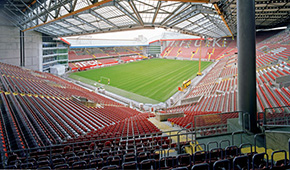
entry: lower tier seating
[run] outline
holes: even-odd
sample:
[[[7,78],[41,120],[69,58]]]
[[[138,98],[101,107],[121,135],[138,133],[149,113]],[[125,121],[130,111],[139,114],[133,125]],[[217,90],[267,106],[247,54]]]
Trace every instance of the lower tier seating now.
[[[25,152],[30,156],[21,156],[16,152],[9,153],[7,161],[2,161],[1,168],[12,169],[69,169],[140,169],[190,169],[194,170],[207,169],[239,169],[261,169],[265,170],[272,169],[282,170],[290,168],[289,162],[287,158],[287,152],[284,150],[278,150],[273,152],[269,155],[263,152],[258,153],[252,150],[252,145],[248,143],[243,143],[239,146],[231,145],[229,141],[224,140],[219,142],[214,141],[207,143],[207,145],[201,143],[191,148],[193,154],[184,152],[176,155],[170,155],[170,150],[176,150],[176,144],[171,143],[170,138],[162,137],[157,137],[153,138],[146,138],[131,140],[125,142],[113,140],[113,142],[109,140],[103,143],[100,141],[86,142],[75,144],[60,145],[46,149]],[[162,146],[170,144],[170,147],[166,148]],[[280,154],[279,158],[276,156]]]

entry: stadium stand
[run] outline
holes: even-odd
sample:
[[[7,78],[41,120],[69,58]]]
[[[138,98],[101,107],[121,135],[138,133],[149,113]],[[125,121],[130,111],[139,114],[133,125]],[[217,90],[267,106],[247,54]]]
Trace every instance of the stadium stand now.
[[[120,63],[124,63],[128,62],[137,61],[143,59],[143,57],[138,55],[129,55],[131,56],[127,56],[115,58],[105,58],[96,60],[82,61],[69,63],[69,66],[72,71],[80,71],[94,68],[101,67],[109,66]]]
[[[70,49],[69,54],[69,61],[79,61],[83,60],[99,58],[108,57],[113,57],[127,55],[132,55],[142,53],[142,50],[138,47],[100,47],[98,48],[74,48]]]
[[[79,169],[90,168],[132,168],[147,169],[147,167],[162,168],[178,168],[185,167],[194,169],[200,166],[220,167],[224,166],[223,161],[238,159],[245,155],[238,146],[235,154],[227,150],[230,146],[221,148],[216,152],[212,150],[194,150],[194,152],[172,156],[161,155],[157,151],[165,152],[178,147],[170,137],[162,136],[160,129],[146,119],[155,115],[142,113],[123,106],[113,101],[77,86],[60,78],[47,73],[43,73],[1,63],[1,105],[0,132],[3,137],[1,141],[1,150],[7,152],[2,159],[2,168],[42,168],[47,169],[68,168]],[[195,126],[208,128],[200,130],[201,136],[227,132],[227,120],[238,117],[238,112],[218,115],[228,107],[222,104],[212,104],[216,98],[220,98],[219,102],[226,102],[229,98],[218,96],[205,97],[203,104],[168,109],[172,112],[183,111],[187,114],[186,119],[180,118],[173,118],[168,120],[184,128],[189,123],[199,122]],[[220,77],[226,77],[236,75],[236,69],[225,69],[224,65],[234,65],[236,58],[232,57],[223,57],[215,67],[214,72],[209,74],[200,84],[208,84],[211,80],[215,80]],[[225,79],[215,87],[217,91],[231,91],[236,79]],[[81,96],[99,103],[100,107],[87,107],[72,99],[71,96]],[[283,100],[289,94],[288,89],[284,88],[270,91],[267,87],[261,87],[271,95],[275,92],[286,104],[289,100]],[[203,92],[192,91],[191,95],[211,94],[207,87]],[[214,107],[219,106],[215,111],[200,111],[208,107]],[[288,70],[288,64],[284,62],[277,66]],[[259,166],[260,163],[256,163],[257,154],[252,164],[247,166]],[[285,168],[286,164],[278,165],[273,163],[267,166],[280,166]],[[229,166],[235,166],[241,162],[234,161]],[[277,116],[270,118],[276,121]],[[202,161],[198,161],[202,157],[206,158]]]
[[[0,19],[1,41],[1,61],[20,65],[21,67],[0,62],[0,169],[161,169],[184,170],[192,169],[223,170],[265,169],[263,170],[290,169],[289,155],[290,149],[289,129],[290,119],[290,69],[289,58],[290,54],[289,13],[289,1],[278,0],[274,2],[249,0],[245,3],[237,3],[237,0],[211,1],[141,1],[137,0],[127,1],[84,1],[80,0],[70,1],[6,0],[1,3]],[[95,89],[79,81],[75,84],[62,78],[70,79],[66,75],[60,77],[30,69],[49,71],[53,72],[52,66],[62,64],[64,70],[68,66],[73,72],[125,63],[147,58],[144,53],[148,52],[148,57],[159,57],[172,59],[213,61],[214,63],[204,71],[188,89],[177,93],[165,102],[157,104],[138,103],[108,91],[100,93]],[[139,36],[133,40],[127,39],[119,42],[131,42],[130,46],[115,47],[77,48],[61,37],[93,33],[100,33],[143,28],[154,28],[160,27],[179,32],[214,38],[203,41],[192,39],[176,39],[156,40],[151,49],[143,49],[143,46],[131,46],[147,41],[145,37]],[[239,55],[247,49],[254,52],[254,48],[241,48],[247,43],[243,31],[250,31],[247,38],[254,40],[254,32],[244,26],[256,26],[260,29],[281,26],[288,26],[288,30],[281,32],[275,31],[267,33],[257,31],[256,72],[254,67],[248,67],[254,69],[248,74],[239,74],[240,81],[246,75],[253,78],[256,73],[256,80],[250,78],[248,84],[252,84],[250,92],[257,87],[257,95],[246,94],[253,100],[257,96],[257,124],[255,113],[248,113],[247,108],[237,111],[237,105],[248,98],[241,99],[238,103],[238,65],[238,59],[254,64],[255,55]],[[153,117],[161,113],[171,115],[178,113],[180,117],[170,118],[164,123]],[[227,36],[239,36],[239,54],[236,41]],[[105,39],[94,39],[106,47]],[[248,91],[241,88],[244,82],[239,82],[240,93]],[[152,113],[142,112],[144,104]],[[250,21],[240,25],[242,18]],[[158,49],[164,49],[160,57]],[[162,108],[160,113],[152,110]],[[175,106],[167,108],[168,104]],[[181,98],[174,101],[176,96]],[[256,9],[255,13],[250,5]],[[142,82],[142,86],[148,85]]]
[[[235,44],[235,41],[234,41],[229,38],[225,38],[224,40],[220,39],[212,41],[213,40],[207,40],[202,41],[202,45],[200,41],[201,40],[194,40],[196,39],[190,40],[172,40],[168,42],[169,44],[161,54],[162,57],[170,57],[168,58],[176,57],[181,58],[193,60],[191,59],[197,59],[201,56],[202,59],[205,60],[215,59],[222,54],[224,54],[228,51],[228,47],[234,46],[230,44]],[[200,48],[200,43],[202,46],[202,48]],[[202,51],[200,55],[200,50]]]
[[[183,127],[184,127],[194,119],[189,116],[209,111],[215,112],[232,112],[237,110],[237,55],[233,53],[226,55],[222,55],[217,59],[217,63],[210,72],[206,74],[202,80],[187,94],[187,99],[199,97],[199,101],[196,103],[166,109],[170,113],[183,111],[187,117],[170,119],[168,120]],[[282,37],[288,37],[288,31],[286,30],[257,44],[257,94],[258,112],[262,112],[266,108],[280,107],[289,105],[290,98],[289,94],[290,90],[288,87],[280,87],[276,80],[278,78],[284,76],[289,76],[289,64],[283,60],[288,60],[290,47],[289,44],[285,44],[286,39],[284,39],[278,43],[272,44],[273,42]],[[281,113],[281,109],[277,109],[273,112]],[[277,62],[279,58],[283,61]],[[235,46],[231,51],[235,51]],[[187,123],[180,123],[185,122]]]
[[[86,133],[114,123],[126,118],[139,114],[139,112],[124,108],[119,104],[104,97],[83,89],[71,83],[65,81],[55,76],[48,74],[24,69],[1,63],[1,88],[1,98],[3,102],[1,106],[3,113],[6,113],[2,120],[10,120],[7,126],[11,126],[11,130],[18,134],[19,141],[25,141],[22,137],[22,135],[38,132],[38,134],[42,134],[42,137],[34,141],[42,141],[43,144],[52,143],[58,143],[68,139],[77,137]],[[77,101],[71,99],[72,96],[80,96],[96,102],[100,104],[100,108],[89,108],[82,105]],[[34,129],[33,126],[27,126],[32,129],[25,128],[20,131],[19,127],[26,127],[32,120],[34,126],[39,123],[38,129]],[[17,149],[30,146],[22,142],[19,142],[23,145],[19,145]],[[18,140],[17,136],[11,136],[14,140]],[[30,135],[29,140],[32,136],[36,137],[39,135]],[[16,114],[17,121],[13,118]],[[32,143],[34,147],[38,145]],[[18,114],[23,117],[17,117]],[[26,133],[20,132],[25,130]]]

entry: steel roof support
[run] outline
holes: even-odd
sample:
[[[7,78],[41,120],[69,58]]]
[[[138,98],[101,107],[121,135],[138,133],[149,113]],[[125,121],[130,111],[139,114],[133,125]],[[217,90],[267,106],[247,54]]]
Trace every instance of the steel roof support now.
[[[211,1],[209,0],[167,0],[165,1],[170,1],[183,2],[188,2],[201,3],[208,3]],[[160,1],[164,1],[162,0],[157,0]]]
[[[44,22],[46,21],[42,19],[38,13],[38,9],[37,11],[36,9],[37,12],[33,12],[35,11],[33,10],[27,5],[26,4],[26,3],[22,1],[24,0],[19,0],[31,11],[31,13],[37,16],[38,18],[36,19],[42,20],[40,21]]]
[[[73,18],[85,24],[86,24],[91,27],[96,29],[97,30],[101,31],[101,29],[90,23],[77,16],[74,16]]]
[[[6,14],[6,18],[9,19],[10,22],[15,26],[20,28],[21,29],[25,28],[23,26],[19,24],[19,20],[18,22],[15,22],[15,18],[14,18],[10,15],[4,10],[2,10],[4,11],[2,12]],[[14,15],[15,15],[12,11],[11,12],[9,8],[8,10]]]
[[[64,29],[68,31],[73,32],[73,31],[59,24],[59,22],[56,22],[52,24],[54,25],[60,28],[60,29]]]
[[[177,15],[173,18],[172,17],[171,21],[174,21],[167,26],[170,27],[171,27],[180,23],[200,13],[202,13],[215,14],[213,10],[212,8],[211,10],[211,8],[200,5],[192,5],[192,6],[184,11]]]
[[[154,15],[152,20],[152,24],[154,24],[157,16],[161,7],[161,2],[160,0],[157,4],[156,11],[155,9]]]
[[[47,13],[47,15],[45,17],[44,21],[46,22],[48,18],[49,14],[53,19],[55,17],[48,11],[46,7],[45,7],[37,0],[36,1],[39,5],[41,8],[42,6],[43,10],[44,8]],[[45,4],[45,3],[44,2],[44,4]]]
[[[53,0],[50,0],[49,8],[48,8],[44,11],[39,13],[38,15],[40,16],[44,16],[48,14],[47,12],[52,12],[50,11],[56,10],[56,16],[53,17],[56,18],[60,15],[59,14],[58,12],[63,5],[64,4],[66,4],[70,2],[70,0],[63,0],[60,2],[56,0],[54,1],[54,5],[52,6],[51,7],[52,1]],[[29,19],[31,20],[35,20],[39,17],[36,15],[32,15],[34,14],[30,12],[30,16],[31,15]],[[30,21],[27,20],[23,23],[21,24],[25,24]]]
[[[94,3],[94,4],[86,6],[86,7],[79,9],[75,11],[73,11],[69,13],[62,16],[60,16],[53,20],[49,21],[45,23],[39,24],[33,27],[28,28],[28,29],[22,31],[25,31],[37,28],[38,27],[45,25],[49,23],[55,22],[55,21],[70,17],[76,14],[80,13],[84,11],[86,11],[90,9],[95,7],[100,6],[108,2],[110,2],[113,0],[102,0],[104,1]]]
[[[26,29],[24,28],[28,26],[21,23],[23,22],[25,18],[23,18],[25,17],[28,18],[30,21],[31,26],[37,25],[37,23],[33,23],[33,22],[28,15],[27,15],[21,10],[17,7],[9,0],[8,1],[10,5],[11,5],[24,16],[24,17],[20,17],[16,14],[8,7],[5,5],[4,7],[10,12],[17,18],[18,24],[19,25],[23,28],[20,29]],[[14,19],[15,21],[15,18]],[[19,21],[20,20],[22,21]]]
[[[142,25],[138,19],[137,19],[132,15],[121,5],[117,2],[115,0],[115,7],[119,9],[121,11],[131,19],[136,22],[136,24]]]
[[[54,32],[67,33],[63,31],[59,28],[54,28],[58,26],[52,25],[49,26],[54,30],[50,32]],[[42,28],[45,29],[46,29],[46,27]]]
[[[197,7],[191,7],[190,9],[185,11],[179,15],[175,17],[173,17],[175,18],[171,20],[174,22],[172,22],[168,25],[166,26],[170,27],[174,26],[182,22],[195,16],[201,13],[200,12],[200,11],[195,8]]]
[[[195,23],[204,21],[207,19],[204,17],[202,18],[201,18],[197,20],[194,22],[193,22],[190,24],[184,27],[183,28],[183,29],[187,29],[195,25],[199,26]]]
[[[66,30],[71,33],[72,33],[72,30],[69,29],[58,24],[59,23],[53,23],[55,24],[50,24],[56,27],[58,27],[58,29],[56,30]],[[64,31],[60,31],[62,32]],[[66,32],[66,34],[67,34],[67,33]]]
[[[138,19],[140,24],[143,26],[144,26],[144,24],[143,20],[138,11],[133,1],[131,0],[128,1],[128,2],[130,6],[134,12]]]
[[[108,20],[100,15],[93,10],[91,8],[89,11],[90,14],[103,21],[110,25],[115,27],[118,28],[118,26]]]
[[[55,36],[55,34],[54,34],[50,31],[43,28],[40,29],[42,33],[53,36]]]
[[[65,20],[61,21],[66,24],[76,28],[77,29],[79,29],[83,31],[87,31],[86,30],[80,27],[69,22]]]
[[[161,23],[161,25],[166,25],[171,19],[175,17],[182,12],[182,11],[190,6],[190,3],[184,3],[186,4],[182,4],[177,8],[176,8],[174,12],[163,20]]]
[[[228,32],[223,29],[225,28],[222,28],[219,24],[215,18],[215,22],[212,18],[212,17],[207,16],[209,15],[206,16],[203,14],[208,20],[218,28],[226,35],[228,35]]]
[[[217,4],[214,4],[214,6],[217,12],[220,16],[224,23],[227,27],[232,36],[233,37],[234,37],[233,33],[231,29],[227,23],[224,17],[224,15],[221,11]]]

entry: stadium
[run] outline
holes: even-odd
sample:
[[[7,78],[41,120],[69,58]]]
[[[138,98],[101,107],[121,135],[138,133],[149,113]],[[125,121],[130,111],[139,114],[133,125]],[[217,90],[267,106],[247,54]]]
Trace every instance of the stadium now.
[[[211,170],[290,169],[289,155],[290,147],[290,2],[285,0],[104,0],[2,0],[0,4],[0,119],[0,169],[138,169]]]

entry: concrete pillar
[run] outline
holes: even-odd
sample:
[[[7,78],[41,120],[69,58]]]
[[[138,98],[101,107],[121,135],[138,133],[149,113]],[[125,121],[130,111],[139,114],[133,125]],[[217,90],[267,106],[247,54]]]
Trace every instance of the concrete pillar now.
[[[251,0],[237,0],[237,38],[238,44],[237,42],[238,48],[238,110],[249,113],[249,119],[245,120],[244,121],[246,129],[252,132],[257,132],[256,117],[257,108],[256,95],[256,57],[255,24],[255,1]]]

